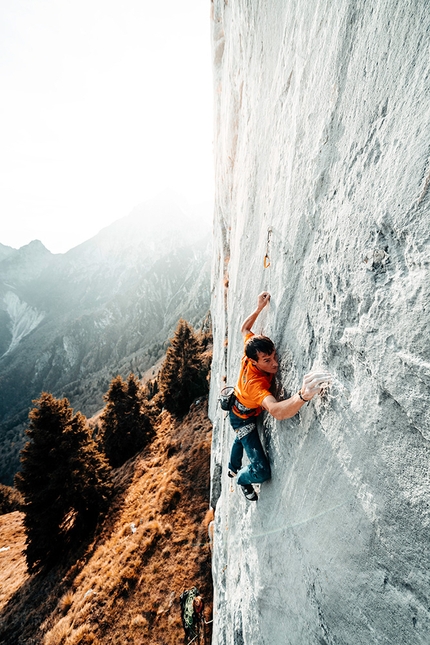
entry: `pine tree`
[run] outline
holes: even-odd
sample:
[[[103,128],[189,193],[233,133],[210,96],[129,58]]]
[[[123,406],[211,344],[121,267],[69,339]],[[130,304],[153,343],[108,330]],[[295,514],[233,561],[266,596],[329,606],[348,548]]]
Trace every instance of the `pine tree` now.
[[[188,411],[191,404],[195,398],[206,395],[208,391],[208,383],[207,379],[208,367],[203,359],[200,339],[193,329],[185,320],[181,319],[178,325],[166,354],[166,358],[161,369],[159,379],[159,387],[163,397],[163,404],[166,409],[177,416],[182,416]]]
[[[24,520],[27,536],[26,560],[30,571],[51,565],[95,527],[99,515],[107,509],[111,493],[110,470],[104,458],[98,451],[85,418],[81,413],[74,414],[66,398],[58,400],[48,393],[42,393],[30,415],[30,425],[26,432],[30,439],[21,452],[22,469],[15,477],[16,486],[24,498],[23,510],[25,514]]]
[[[104,397],[107,404],[101,418],[101,426],[100,441],[111,466],[115,468],[121,465],[128,459],[144,448],[149,442],[153,435],[152,426],[145,403],[141,387],[134,374],[130,374],[126,382],[119,375],[112,380],[108,393]]]
[[[0,484],[0,515],[10,513],[14,511],[19,510],[23,500],[20,494],[16,489],[6,485]]]

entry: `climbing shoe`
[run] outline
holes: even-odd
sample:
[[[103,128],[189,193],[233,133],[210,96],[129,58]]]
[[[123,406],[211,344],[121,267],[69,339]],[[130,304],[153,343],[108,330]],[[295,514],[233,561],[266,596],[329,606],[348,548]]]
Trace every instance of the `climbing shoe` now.
[[[233,471],[230,469],[228,469],[228,477],[233,478],[235,477],[237,473]]]
[[[241,487],[245,497],[250,501],[256,501],[258,500],[258,496],[256,492],[251,484],[247,485],[242,485]]]

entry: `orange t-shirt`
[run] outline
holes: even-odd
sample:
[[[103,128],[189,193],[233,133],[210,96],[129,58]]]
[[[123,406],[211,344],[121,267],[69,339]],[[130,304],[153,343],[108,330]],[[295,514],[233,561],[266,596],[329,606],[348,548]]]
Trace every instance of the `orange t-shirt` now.
[[[236,397],[241,404],[248,408],[255,410],[251,416],[258,416],[262,411],[261,404],[264,398],[271,395],[270,388],[273,379],[273,375],[265,374],[253,365],[245,353],[241,360],[241,366],[238,381],[235,390]],[[238,417],[246,418],[250,415],[242,414],[235,407],[234,412]],[[245,342],[255,334],[250,333],[245,336]]]

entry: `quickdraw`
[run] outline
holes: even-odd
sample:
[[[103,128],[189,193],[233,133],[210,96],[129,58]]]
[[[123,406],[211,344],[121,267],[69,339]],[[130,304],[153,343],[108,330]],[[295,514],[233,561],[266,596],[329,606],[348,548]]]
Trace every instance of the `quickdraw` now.
[[[271,263],[269,257],[269,248],[270,240],[272,232],[272,228],[270,227],[269,226],[268,230],[266,248],[266,253],[264,257],[264,263],[263,261],[264,267],[265,269],[269,267]]]

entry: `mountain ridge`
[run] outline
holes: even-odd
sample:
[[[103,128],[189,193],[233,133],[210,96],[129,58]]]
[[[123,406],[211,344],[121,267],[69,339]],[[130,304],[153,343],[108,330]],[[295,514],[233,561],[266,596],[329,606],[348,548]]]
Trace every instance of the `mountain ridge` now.
[[[164,354],[167,340],[181,316],[198,327],[209,310],[211,246],[209,228],[204,219],[192,227],[188,222],[196,220],[190,215],[186,227],[181,220],[182,209],[169,198],[158,204],[155,217],[150,218],[153,202],[137,208],[130,214],[107,227],[94,237],[64,254],[53,254],[37,241],[9,253],[0,263],[0,402],[0,444],[6,455],[0,458],[0,481],[10,484],[18,466],[18,455],[31,402],[43,390],[51,391],[56,396],[68,396],[72,406],[89,416],[102,406],[103,397],[113,376],[144,372]]]

